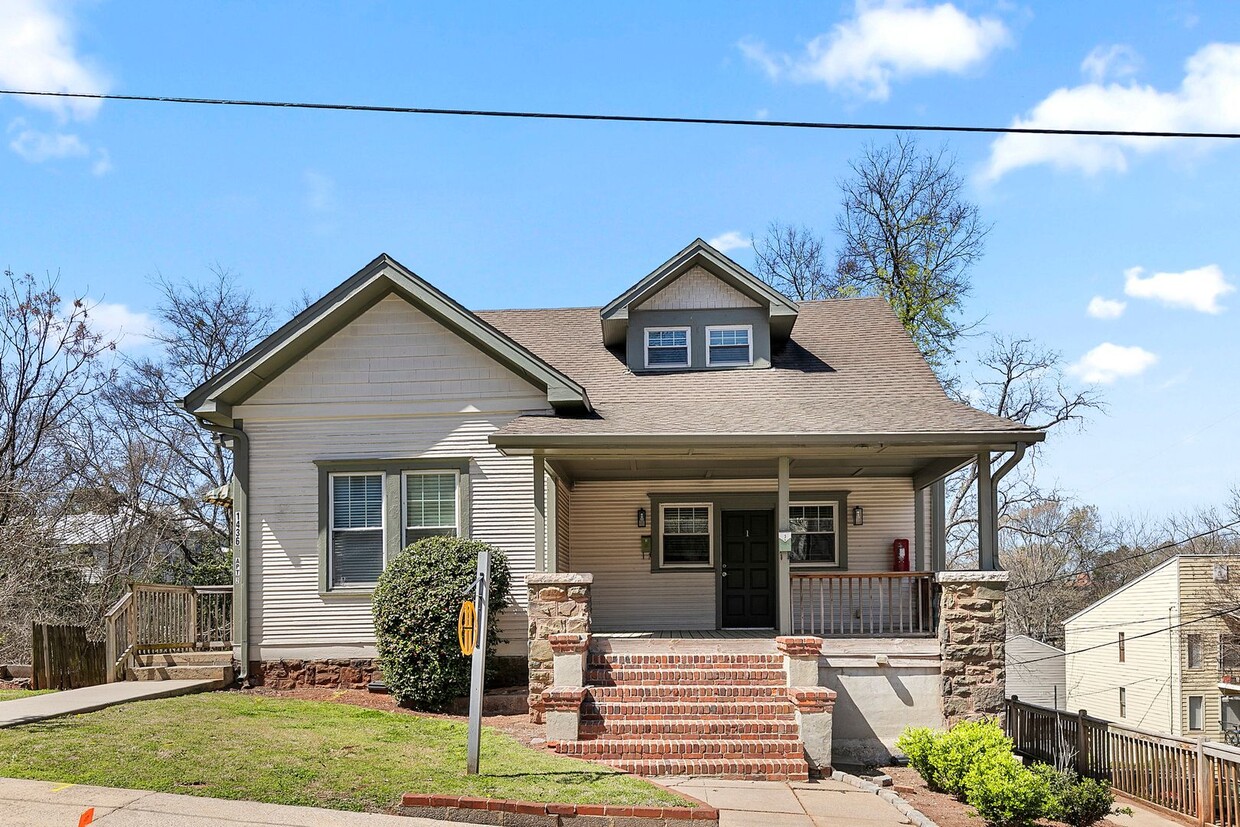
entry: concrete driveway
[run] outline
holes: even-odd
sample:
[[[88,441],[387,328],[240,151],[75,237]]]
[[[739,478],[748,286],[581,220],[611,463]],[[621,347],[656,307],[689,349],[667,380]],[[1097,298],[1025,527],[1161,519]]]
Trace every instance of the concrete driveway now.
[[[661,783],[704,801],[720,810],[720,827],[881,827],[910,824],[909,820],[887,802],[875,795],[837,781],[795,782],[789,783],[692,778],[687,780],[659,779]]]

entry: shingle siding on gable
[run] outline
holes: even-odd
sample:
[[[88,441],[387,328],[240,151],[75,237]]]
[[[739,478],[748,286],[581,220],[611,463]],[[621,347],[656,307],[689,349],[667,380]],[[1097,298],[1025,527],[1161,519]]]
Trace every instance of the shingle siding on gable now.
[[[504,549],[514,573],[514,596],[524,603],[523,575],[533,568],[532,462],[528,457],[506,458],[487,442],[488,437],[521,411],[548,410],[545,393],[506,370],[400,298],[386,298],[292,367],[235,411],[250,438],[251,658],[373,656],[373,630],[369,596],[334,594],[320,597],[318,581],[318,509],[316,460],[438,457],[471,459],[471,536]],[[524,610],[505,614],[500,628],[510,641],[504,653],[524,652]]]
[[[698,265],[692,268],[645,301],[630,310],[674,310],[720,308],[760,308],[759,303],[714,276]]]

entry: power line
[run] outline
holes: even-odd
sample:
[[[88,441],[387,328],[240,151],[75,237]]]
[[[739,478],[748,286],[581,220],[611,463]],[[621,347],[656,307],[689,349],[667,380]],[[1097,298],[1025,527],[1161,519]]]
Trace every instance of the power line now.
[[[1101,137],[1127,137],[1206,139],[1240,139],[1240,133],[1230,132],[1154,131],[1105,129],[1067,129],[1040,127],[903,124],[743,119],[530,111],[439,108],[291,101],[280,101],[43,91],[1,89],[0,95],[108,101],[118,101],[355,112],[521,119],[694,125],[733,126],[826,130],[884,131],[950,133],[1013,134]]]
[[[1072,579],[1095,572],[1101,569],[1113,566],[1191,542],[1202,538],[1240,525],[1240,518],[1227,524],[1178,540],[1173,541],[1120,558],[1101,563],[1095,566],[1088,568],[1053,576],[1040,581],[1009,587],[1007,591],[1020,591],[1038,587],[1063,580]]]
[[[1235,612],[1240,610],[1240,604],[1197,618],[1130,637],[1125,636],[1125,643],[1166,632]],[[1120,643],[1118,639],[1109,641],[1069,652],[1037,658],[1021,662],[1025,666],[1035,664],[1046,660],[1050,660],[1083,653],[1110,646],[1115,646]]]

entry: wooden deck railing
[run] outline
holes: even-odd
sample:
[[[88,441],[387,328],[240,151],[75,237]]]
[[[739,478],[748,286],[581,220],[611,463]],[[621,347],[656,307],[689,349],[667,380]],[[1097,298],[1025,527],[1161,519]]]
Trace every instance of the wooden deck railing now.
[[[1018,752],[1040,761],[1075,767],[1081,774],[1110,781],[1115,790],[1196,820],[1199,825],[1218,825],[1222,827],[1240,827],[1240,749],[1201,739],[1195,741],[1120,725],[1079,712],[1075,714],[1021,702],[1015,696],[1007,701],[1007,728]]]
[[[938,587],[932,572],[826,573],[800,573],[793,571],[791,592],[794,634],[827,636],[932,636],[937,634]]]
[[[142,583],[132,583],[129,590],[105,614],[105,642],[108,681],[124,680],[135,655],[154,651],[189,651],[199,649],[226,649],[232,646],[232,586],[205,586],[197,587]]]

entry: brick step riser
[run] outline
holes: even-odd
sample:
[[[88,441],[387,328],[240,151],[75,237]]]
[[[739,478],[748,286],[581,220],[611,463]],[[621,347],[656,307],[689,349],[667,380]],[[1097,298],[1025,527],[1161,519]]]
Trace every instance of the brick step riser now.
[[[695,669],[704,668],[782,670],[785,664],[781,656],[747,655],[622,655],[618,654],[600,655],[591,654],[587,659],[587,669]]]
[[[703,741],[682,740],[659,742],[625,741],[575,741],[556,744],[555,751],[559,754],[593,760],[673,760],[766,758],[774,760],[797,760],[803,758],[804,746],[797,740],[775,741],[739,741],[735,740]]]
[[[794,715],[789,706],[781,705],[700,704],[664,704],[628,705],[622,704],[582,705],[582,721],[649,721],[662,719],[679,720],[692,720],[696,718],[706,720],[758,720],[783,721],[794,720]]]
[[[757,759],[743,760],[703,760],[605,761],[607,765],[635,775],[651,777],[678,775],[696,775],[730,779],[797,781],[809,780],[808,765],[803,761]]]
[[[611,687],[588,687],[587,698],[599,703],[709,703],[784,703],[788,696],[788,688],[782,685],[774,686],[686,685],[676,686],[656,685],[652,686],[634,685],[624,685]]]
[[[677,670],[647,669],[590,669],[585,674],[586,684],[606,686],[709,685],[716,684],[770,686],[786,685],[786,676],[782,670],[741,670],[720,668],[714,669]]]
[[[707,721],[641,720],[606,720],[593,719],[581,722],[580,733],[583,739],[594,737],[613,739],[689,739],[708,740],[714,738],[750,738],[799,740],[799,729],[794,720],[776,721],[763,719],[737,720],[716,719]]]

